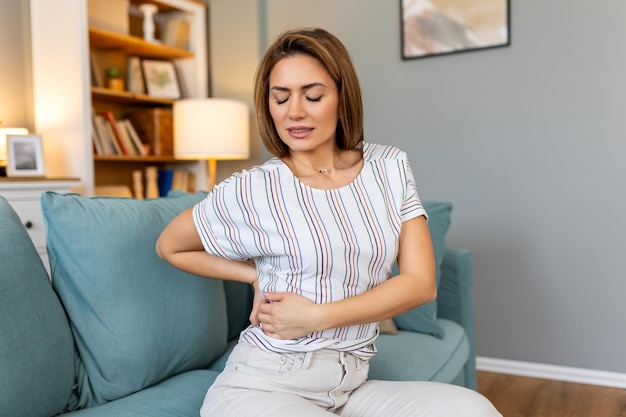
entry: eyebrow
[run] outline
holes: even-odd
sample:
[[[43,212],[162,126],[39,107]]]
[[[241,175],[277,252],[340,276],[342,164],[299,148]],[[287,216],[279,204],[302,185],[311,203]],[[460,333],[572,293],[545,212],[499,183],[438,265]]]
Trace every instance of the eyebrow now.
[[[326,85],[320,82],[312,82],[314,83],[307,84],[303,86],[302,87],[303,90],[308,90],[312,88],[320,86],[322,87],[326,87]],[[289,92],[292,91],[288,88],[280,86],[274,86],[270,88],[272,90],[284,92]]]

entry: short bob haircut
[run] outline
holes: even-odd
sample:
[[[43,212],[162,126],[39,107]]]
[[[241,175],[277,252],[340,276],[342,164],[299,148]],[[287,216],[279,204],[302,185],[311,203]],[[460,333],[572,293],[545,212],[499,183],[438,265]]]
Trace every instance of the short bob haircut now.
[[[280,158],[289,155],[289,149],[279,137],[269,110],[270,90],[269,82],[270,74],[276,63],[285,58],[300,55],[309,56],[319,61],[335,82],[339,94],[338,113],[338,123],[336,131],[336,142],[338,147],[343,150],[359,149],[363,140],[363,108],[360,88],[358,79],[348,51],[338,38],[323,29],[317,28],[303,28],[284,32],[270,45],[259,64],[254,80],[256,116],[262,140],[269,153]]]

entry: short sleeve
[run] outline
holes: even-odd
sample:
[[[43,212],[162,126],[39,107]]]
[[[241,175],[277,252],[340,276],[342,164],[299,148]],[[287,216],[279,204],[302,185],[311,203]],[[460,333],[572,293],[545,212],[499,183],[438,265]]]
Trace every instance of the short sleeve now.
[[[221,184],[204,199],[193,207],[192,215],[197,230],[205,250],[209,253],[225,259],[240,260],[250,259],[252,255],[246,251],[246,238],[249,233],[245,228],[247,222],[243,221],[244,216],[240,207],[236,202],[230,200],[234,199],[233,190],[228,189],[234,184]]]
[[[403,160],[405,184],[405,192],[403,202],[401,208],[401,218],[403,222],[422,215],[428,219],[427,213],[422,205],[417,189],[413,173],[408,160]]]

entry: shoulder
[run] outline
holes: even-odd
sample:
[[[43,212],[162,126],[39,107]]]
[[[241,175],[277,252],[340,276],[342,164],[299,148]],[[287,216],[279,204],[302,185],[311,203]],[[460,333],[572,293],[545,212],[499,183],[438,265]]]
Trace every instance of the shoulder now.
[[[396,160],[407,161],[407,154],[403,151],[397,147],[392,145],[386,145],[370,143],[364,143],[363,150],[364,161],[389,160],[387,161]]]
[[[262,164],[254,166],[248,169],[245,169],[240,172],[233,173],[230,177],[224,180],[215,187],[217,188],[226,188],[247,183],[253,183],[257,181],[264,181],[269,176],[275,175],[277,172],[284,164],[280,159],[274,157]]]

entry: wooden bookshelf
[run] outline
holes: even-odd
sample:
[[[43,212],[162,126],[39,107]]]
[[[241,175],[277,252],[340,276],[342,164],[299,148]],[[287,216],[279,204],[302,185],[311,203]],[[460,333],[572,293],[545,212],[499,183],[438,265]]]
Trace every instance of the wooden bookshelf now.
[[[92,87],[91,88],[92,99],[95,100],[106,101],[114,103],[140,104],[151,105],[159,105],[172,106],[175,101],[174,99],[160,98],[150,96],[146,94],[136,94],[125,91],[117,91],[102,87]]]
[[[89,37],[90,47],[114,51],[128,55],[137,55],[145,58],[166,59],[194,58],[194,53],[190,51],[173,47],[159,43],[155,43],[147,42],[140,38],[134,36],[124,35],[96,28],[89,28]]]

